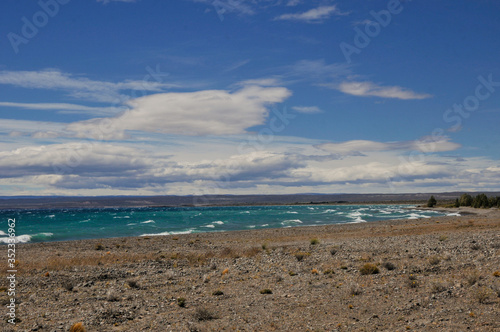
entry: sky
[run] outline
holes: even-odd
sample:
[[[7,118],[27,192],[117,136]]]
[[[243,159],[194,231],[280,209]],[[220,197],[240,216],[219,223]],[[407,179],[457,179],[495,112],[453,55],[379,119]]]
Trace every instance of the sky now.
[[[329,193],[401,193],[500,190],[500,2],[493,0],[420,1],[240,0],[51,0],[29,1],[6,0],[0,2],[0,196],[40,195],[45,196],[260,194]]]

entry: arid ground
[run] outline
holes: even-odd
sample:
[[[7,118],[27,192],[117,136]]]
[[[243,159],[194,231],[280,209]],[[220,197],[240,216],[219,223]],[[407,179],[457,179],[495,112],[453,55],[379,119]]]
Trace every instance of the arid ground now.
[[[0,331],[69,331],[73,324],[81,322],[87,331],[392,331],[500,331],[500,213],[497,209],[475,210],[461,208],[463,216],[325,226],[210,233],[157,237],[121,238],[17,245],[16,326],[7,322],[8,286],[5,269],[1,271],[0,296],[4,311]]]

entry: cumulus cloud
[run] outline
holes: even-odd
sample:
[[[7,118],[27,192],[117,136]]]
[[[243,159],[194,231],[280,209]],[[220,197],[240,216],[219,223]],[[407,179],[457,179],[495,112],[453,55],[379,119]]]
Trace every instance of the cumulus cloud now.
[[[337,89],[342,92],[351,95],[365,97],[370,96],[374,96],[384,98],[389,98],[406,100],[415,99],[424,99],[433,97],[429,94],[422,94],[414,92],[408,89],[403,88],[398,86],[381,86],[369,81],[361,82],[343,82],[338,85]]]
[[[450,142],[449,138],[444,136],[434,137],[429,137],[431,136],[412,141],[381,142],[366,140],[354,140],[338,143],[327,143],[316,146],[322,150],[347,156],[350,155],[362,155],[367,152],[394,151],[416,151],[424,153],[442,152],[455,150],[461,147],[458,143]]]
[[[235,92],[230,92],[222,90],[209,90],[186,93],[167,93],[150,95],[129,101],[128,105],[131,109],[116,117],[103,119],[94,119],[70,124],[66,129],[77,133],[77,136],[84,137],[119,138],[126,137],[125,131],[141,131],[195,136],[200,135],[229,135],[245,133],[247,128],[263,124],[268,114],[268,106],[283,101],[292,94],[288,89],[280,87],[247,86]],[[102,127],[111,128],[103,131]]]
[[[343,15],[343,13],[338,10],[337,6],[333,5],[334,6],[322,6],[308,10],[308,11],[300,13],[295,13],[283,14],[275,18],[275,20],[286,20],[303,22],[310,23],[319,23],[329,18],[334,15]]]

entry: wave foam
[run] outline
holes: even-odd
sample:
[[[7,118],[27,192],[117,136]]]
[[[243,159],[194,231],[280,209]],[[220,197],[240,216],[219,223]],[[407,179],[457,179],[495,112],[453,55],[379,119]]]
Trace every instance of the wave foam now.
[[[299,219],[294,219],[292,220],[286,220],[280,223],[283,225],[287,225],[292,224],[304,223]]]
[[[159,236],[174,235],[189,234],[193,232],[193,229],[190,229],[186,231],[174,231],[170,232],[166,231],[161,233],[157,233],[145,234],[140,235],[141,237],[148,236]]]
[[[13,238],[15,241],[14,243],[26,243],[31,241],[32,237],[31,235],[21,235]],[[1,238],[0,239],[0,243],[4,243],[6,244],[11,243],[13,242],[10,242],[11,237],[3,237]]]

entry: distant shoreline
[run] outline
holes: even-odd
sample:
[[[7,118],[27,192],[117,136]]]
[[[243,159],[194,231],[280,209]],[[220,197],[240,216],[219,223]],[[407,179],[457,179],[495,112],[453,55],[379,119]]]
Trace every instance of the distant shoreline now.
[[[114,196],[86,197],[6,197],[0,198],[0,210],[25,209],[106,208],[113,208],[128,207],[132,208],[153,207],[197,207],[208,206],[212,207],[227,206],[306,205],[333,205],[380,204],[411,204],[420,205],[425,204],[432,194],[438,200],[438,204],[451,203],[463,193],[461,192],[451,192],[449,193],[384,194],[303,194],[281,195],[217,195],[195,196]],[[489,192],[487,196],[500,196],[500,192]]]

